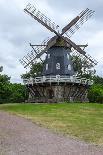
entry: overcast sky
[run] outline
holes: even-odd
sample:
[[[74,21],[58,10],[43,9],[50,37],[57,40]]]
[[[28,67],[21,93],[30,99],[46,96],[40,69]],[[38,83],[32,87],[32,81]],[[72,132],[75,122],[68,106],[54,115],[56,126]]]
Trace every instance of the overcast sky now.
[[[60,26],[61,29],[71,20],[80,13],[80,12],[88,7],[90,9],[95,10],[95,12],[94,16],[85,23],[80,29],[80,30],[75,33],[71,39],[71,40],[75,41],[75,43],[79,44],[83,44],[88,43],[89,45],[87,49],[86,47],[86,52],[89,54],[99,62],[96,68],[97,68],[97,73],[102,76],[103,76],[103,0],[0,0],[0,67],[1,65],[5,68],[4,69],[3,73],[5,73],[10,76],[11,76],[11,81],[14,82],[21,82],[20,74],[21,76],[21,74],[26,72],[26,68],[25,70],[22,65],[19,63],[19,59],[20,59],[30,51],[29,44],[30,42],[36,44],[36,43],[40,43],[46,38],[53,35],[44,27],[23,12],[23,10],[28,3],[29,2],[34,5],[43,13],[47,16],[53,21]]]

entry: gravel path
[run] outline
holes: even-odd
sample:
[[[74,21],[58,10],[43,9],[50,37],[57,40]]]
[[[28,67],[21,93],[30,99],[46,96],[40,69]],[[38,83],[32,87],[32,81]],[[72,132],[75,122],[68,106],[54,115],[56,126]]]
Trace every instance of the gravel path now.
[[[0,112],[0,155],[103,155],[103,148],[97,147],[87,144],[84,142],[79,141],[59,135],[53,133],[49,130],[38,126],[34,124],[30,121],[23,118],[17,116],[11,115],[5,112]]]

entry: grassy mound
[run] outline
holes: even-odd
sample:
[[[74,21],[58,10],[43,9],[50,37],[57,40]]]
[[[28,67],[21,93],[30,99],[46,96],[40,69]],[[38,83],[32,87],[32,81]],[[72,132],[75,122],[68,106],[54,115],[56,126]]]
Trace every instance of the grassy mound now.
[[[73,136],[85,141],[103,145],[103,104],[99,104],[87,103],[84,104],[80,103],[69,103],[67,104],[5,104],[0,105],[0,110],[6,111],[11,113],[14,114],[30,119],[37,124],[41,125],[47,128],[49,128],[56,132],[65,134],[71,136]]]

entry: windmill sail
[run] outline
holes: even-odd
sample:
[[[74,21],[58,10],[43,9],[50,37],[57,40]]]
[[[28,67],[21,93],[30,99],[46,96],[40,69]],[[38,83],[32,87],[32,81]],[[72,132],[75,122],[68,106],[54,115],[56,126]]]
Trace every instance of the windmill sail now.
[[[81,26],[82,25],[94,14],[94,11],[90,10],[87,8],[87,9],[83,11],[75,18],[66,26],[62,29],[62,36],[64,33],[70,38]]]
[[[85,22],[93,15],[94,11],[93,11],[89,9],[88,8],[84,10],[75,18],[66,26],[62,29],[62,33],[60,34],[58,31],[58,27],[60,27],[53,22],[47,17],[38,10],[32,5],[29,3],[24,10],[25,12],[44,26],[49,30],[54,33],[57,34],[48,41],[48,39],[46,43],[45,40],[40,46],[38,45],[34,47],[34,45],[31,46],[33,50],[25,56],[19,61],[26,67],[30,65],[38,59],[40,59],[42,62],[41,56],[50,48],[56,44],[57,40],[61,39],[69,46],[67,46],[69,49],[74,48],[78,53],[82,55],[90,61],[95,64],[97,64],[97,62],[90,56],[86,54],[87,53],[72,41],[69,39],[81,26]],[[63,34],[65,34],[69,37],[68,38],[63,36]]]
[[[72,41],[68,38],[65,38],[61,36],[63,40],[65,40],[68,44],[72,45],[70,46],[72,47],[78,52],[81,54],[91,62],[95,65],[97,65],[97,61],[93,59],[89,54],[88,56],[84,50],[80,48],[81,47],[77,45]]]
[[[40,23],[52,32],[55,32],[53,33],[57,34],[57,30],[59,26],[57,25],[53,22],[51,20],[38,10],[32,5],[29,3],[24,10],[24,12],[28,13],[29,15]]]
[[[37,46],[39,45],[31,45],[30,43],[30,47],[31,46],[33,50],[21,59],[20,62],[24,67],[25,68],[32,65],[33,62],[34,64],[36,60],[39,59],[42,61],[41,57],[45,52],[46,54],[46,52],[48,48],[47,43],[49,39],[50,38],[48,38],[44,40],[41,45]]]

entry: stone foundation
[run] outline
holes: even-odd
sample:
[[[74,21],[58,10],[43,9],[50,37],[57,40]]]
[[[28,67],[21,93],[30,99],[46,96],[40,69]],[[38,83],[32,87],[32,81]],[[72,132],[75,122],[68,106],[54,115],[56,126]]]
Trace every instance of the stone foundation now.
[[[28,102],[41,103],[52,103],[65,102],[63,101],[70,102],[88,102],[87,93],[88,86],[84,85],[76,84],[58,84],[60,85],[56,84],[49,85],[39,84],[35,84],[31,85],[27,85],[29,91],[29,95]]]

